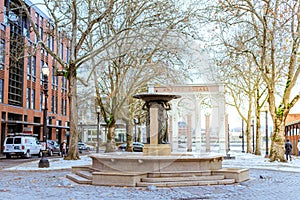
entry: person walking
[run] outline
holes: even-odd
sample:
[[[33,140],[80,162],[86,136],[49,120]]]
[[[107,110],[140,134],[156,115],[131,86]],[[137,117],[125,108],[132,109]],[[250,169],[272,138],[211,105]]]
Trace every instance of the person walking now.
[[[298,152],[298,156],[300,156],[300,139],[298,139],[298,145],[297,143]]]
[[[291,162],[291,154],[292,148],[292,144],[291,144],[289,139],[287,139],[285,144],[285,148],[286,160],[288,161],[289,158],[290,160]]]
[[[66,157],[67,147],[66,141],[64,140],[61,145],[62,155],[62,157]]]

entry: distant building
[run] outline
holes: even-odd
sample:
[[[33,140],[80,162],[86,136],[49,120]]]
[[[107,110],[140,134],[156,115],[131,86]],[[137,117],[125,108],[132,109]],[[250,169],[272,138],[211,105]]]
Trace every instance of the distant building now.
[[[292,153],[299,156],[298,153],[297,145],[298,141],[300,138],[300,114],[289,114],[287,117],[286,121],[285,130],[285,137],[289,139],[290,139],[291,142],[293,146]]]
[[[42,48],[37,46],[38,39],[31,27],[29,20],[20,5],[18,0],[0,0],[0,88],[1,132],[0,137],[2,146],[6,135],[10,133],[23,132],[36,134],[39,140],[43,139],[42,135],[43,131],[43,92],[43,79],[41,69],[45,64],[49,67],[50,71],[48,79],[48,90],[47,134],[47,138],[61,142],[61,140],[67,139],[69,128],[69,105],[67,93],[67,80],[62,76],[55,76],[54,69],[56,63],[55,59]],[[49,48],[56,51],[56,39],[53,35],[54,27],[48,17],[29,1],[27,0],[25,2],[39,32],[41,39],[46,42]],[[56,52],[62,58],[67,62],[69,54],[69,40],[60,35],[60,52]]]

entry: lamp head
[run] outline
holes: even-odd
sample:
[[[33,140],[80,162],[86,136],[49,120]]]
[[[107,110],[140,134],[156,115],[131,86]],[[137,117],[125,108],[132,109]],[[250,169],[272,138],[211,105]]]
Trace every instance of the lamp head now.
[[[42,68],[42,72],[43,76],[49,76],[49,71],[50,73],[49,66],[48,68],[47,64],[44,64]]]
[[[97,106],[97,113],[100,113],[100,106]]]

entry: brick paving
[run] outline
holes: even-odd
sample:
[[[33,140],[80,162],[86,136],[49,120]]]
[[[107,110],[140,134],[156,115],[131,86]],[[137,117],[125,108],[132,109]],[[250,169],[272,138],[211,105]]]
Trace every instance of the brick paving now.
[[[180,187],[168,188],[157,188],[153,187],[143,188],[117,187],[109,187],[85,185],[80,185],[73,182],[66,178],[66,174],[72,173],[70,169],[66,170],[34,171],[0,171],[1,175],[0,182],[0,199],[19,200],[45,200],[49,199],[56,200],[62,199],[67,200],[79,200],[83,199],[94,200],[111,200],[120,199],[125,200],[129,199],[158,200],[187,200],[210,199],[217,200],[221,199],[236,200],[242,200],[261,199],[265,200],[288,199],[300,199],[300,192],[299,188],[300,182],[300,173],[265,170],[258,170],[250,169],[250,180],[237,184],[229,185],[207,186]]]

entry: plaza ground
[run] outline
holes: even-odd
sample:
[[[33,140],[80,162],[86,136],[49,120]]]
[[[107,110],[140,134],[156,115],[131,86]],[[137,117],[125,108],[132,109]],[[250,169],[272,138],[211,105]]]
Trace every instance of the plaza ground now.
[[[299,187],[300,181],[300,158],[294,157],[293,161],[287,163],[271,162],[261,156],[257,156],[250,154],[234,154],[235,159],[223,160],[223,167],[237,167],[244,168],[248,167],[250,170],[250,180],[237,184],[227,185],[187,187],[161,188],[150,187],[144,188],[116,187],[109,187],[85,185],[80,185],[73,182],[66,178],[66,174],[71,173],[71,165],[83,165],[91,163],[89,156],[82,156],[80,161],[65,161],[60,158],[50,159],[50,168],[40,170],[37,166],[38,160],[10,168],[1,171],[0,190],[0,199],[24,200],[53,199],[73,199],[71,200],[82,199],[97,200],[102,199],[106,200],[121,199],[143,199],[160,200],[164,199],[185,200],[208,199],[222,199],[235,200],[246,199],[244,200],[259,199],[273,200],[286,198],[297,199],[300,195]]]

